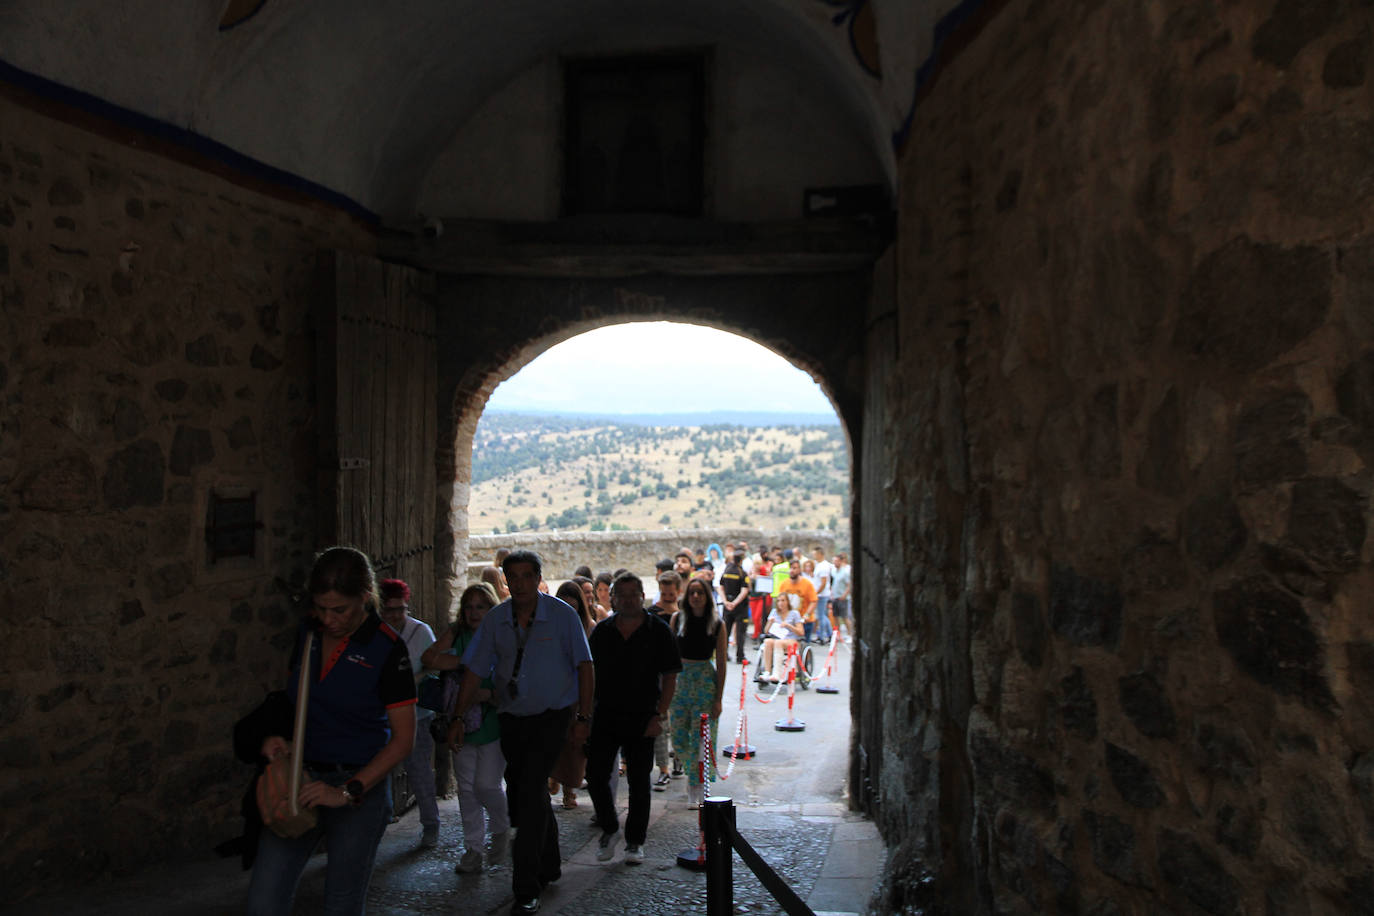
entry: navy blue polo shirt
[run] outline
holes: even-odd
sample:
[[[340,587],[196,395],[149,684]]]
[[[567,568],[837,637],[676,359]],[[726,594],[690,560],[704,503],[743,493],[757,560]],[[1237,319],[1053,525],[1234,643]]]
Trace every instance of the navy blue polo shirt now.
[[[364,623],[339,645],[330,658],[322,659],[322,644],[318,634],[312,646],[311,667],[319,673],[312,683],[309,694],[304,759],[324,763],[366,765],[391,738],[387,710],[416,703],[415,684],[407,648],[399,636],[374,613],[370,613]],[[292,661],[288,695],[294,705],[298,685],[300,648],[305,637],[302,629]]]
[[[646,613],[643,622],[626,638],[621,635],[616,625],[617,614],[604,619],[595,626],[589,639],[595,671],[595,716],[608,714],[614,716],[639,715],[647,716],[656,712],[661,690],[661,675],[682,671],[682,665],[675,636],[667,624],[653,613]]]

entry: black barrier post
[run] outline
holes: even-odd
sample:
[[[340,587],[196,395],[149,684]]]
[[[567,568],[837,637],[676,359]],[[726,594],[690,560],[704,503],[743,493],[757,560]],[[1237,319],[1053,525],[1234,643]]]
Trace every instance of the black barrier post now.
[[[735,826],[735,808],[730,797],[712,797],[705,799],[703,807],[707,885],[707,916],[730,916],[733,910],[733,852],[731,836]]]

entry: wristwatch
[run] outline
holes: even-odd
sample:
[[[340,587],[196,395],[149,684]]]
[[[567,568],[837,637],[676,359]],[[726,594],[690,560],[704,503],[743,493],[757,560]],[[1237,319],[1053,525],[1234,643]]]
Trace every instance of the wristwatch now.
[[[354,778],[344,785],[342,789],[350,804],[356,806],[361,804],[365,789],[361,781]]]
[[[577,722],[589,723],[591,720],[591,716],[577,713],[575,718]]]

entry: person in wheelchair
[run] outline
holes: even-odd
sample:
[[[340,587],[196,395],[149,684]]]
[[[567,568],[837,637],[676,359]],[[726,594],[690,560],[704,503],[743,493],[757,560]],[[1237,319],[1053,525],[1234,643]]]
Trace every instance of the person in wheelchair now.
[[[761,682],[778,683],[783,678],[785,659],[790,647],[795,647],[804,632],[801,614],[797,608],[800,604],[800,595],[781,596],[766,620],[763,647],[763,662],[759,669]]]

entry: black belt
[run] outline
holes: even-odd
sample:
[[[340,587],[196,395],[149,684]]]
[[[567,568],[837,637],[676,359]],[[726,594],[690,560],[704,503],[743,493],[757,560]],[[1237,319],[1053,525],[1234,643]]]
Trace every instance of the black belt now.
[[[358,770],[363,768],[366,764],[339,763],[312,761],[303,761],[304,768],[316,771],[339,771]]]

